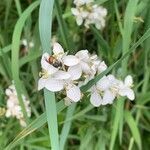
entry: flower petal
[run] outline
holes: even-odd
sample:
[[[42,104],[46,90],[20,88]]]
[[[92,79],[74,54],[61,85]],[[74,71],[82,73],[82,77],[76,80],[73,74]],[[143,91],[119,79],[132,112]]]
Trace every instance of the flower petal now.
[[[103,77],[98,81],[96,85],[98,89],[103,91],[107,90],[110,86],[111,85],[107,77],[105,76]]]
[[[82,74],[82,70],[80,64],[74,66],[72,66],[68,68],[68,72],[71,76],[72,81],[73,80],[76,80],[80,78]]]
[[[96,92],[98,91],[96,91],[92,93],[90,99],[91,104],[96,107],[98,107],[102,104],[102,100],[101,96]]]
[[[131,87],[133,83],[133,79],[131,75],[130,75],[126,76],[126,77],[124,82],[126,86]]]
[[[135,99],[135,95],[133,90],[131,89],[129,89],[127,95],[127,96],[130,100],[134,100]]]
[[[46,71],[47,71],[49,75],[51,75],[57,72],[59,69],[54,67],[55,66],[53,66],[49,64],[49,65]]]
[[[98,69],[98,73],[100,73],[106,70],[107,68],[107,66],[104,61],[102,61],[99,66]]]
[[[41,63],[42,68],[46,70],[47,70],[47,69],[49,65],[48,60],[50,56],[48,53],[44,53],[42,56]]]
[[[81,16],[77,16],[76,21],[77,25],[79,25],[80,26],[83,22],[83,18]]]
[[[111,104],[112,104],[114,99],[115,99],[115,95],[109,90],[107,90],[104,92],[102,105]]]
[[[85,62],[81,61],[80,64],[82,68],[82,71],[86,74],[90,74],[91,73],[91,69],[89,65]]]
[[[56,79],[68,79],[72,76],[67,72],[63,71],[57,71],[54,75],[53,77]]]
[[[79,9],[73,8],[71,8],[71,11],[73,15],[78,16],[80,14],[78,10]]]
[[[64,84],[63,80],[59,80],[51,78],[47,79],[47,80],[45,84],[45,88],[49,90],[50,91],[55,92],[60,91],[64,88]]]
[[[38,90],[40,90],[44,88],[45,87],[46,79],[40,78],[38,82]]]
[[[75,55],[77,57],[81,60],[84,61],[88,61],[89,59],[89,55],[88,50],[82,50],[78,51]]]
[[[64,52],[64,50],[60,44],[56,42],[55,44],[54,42],[53,49],[53,53],[56,55],[65,53]]]
[[[67,66],[73,66],[78,64],[79,63],[79,59],[76,57],[72,55],[66,55],[68,56],[64,56],[63,59],[63,63]]]
[[[74,102],[78,102],[81,98],[81,92],[79,87],[74,85],[69,86],[71,87],[68,86],[66,91],[67,97],[73,101]]]

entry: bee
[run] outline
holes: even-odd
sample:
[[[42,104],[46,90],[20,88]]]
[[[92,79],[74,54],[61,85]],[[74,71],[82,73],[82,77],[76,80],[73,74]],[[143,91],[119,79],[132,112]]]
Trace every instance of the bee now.
[[[62,63],[55,58],[54,56],[50,56],[48,60],[49,63],[53,65],[53,66],[57,68],[61,68],[62,67]]]

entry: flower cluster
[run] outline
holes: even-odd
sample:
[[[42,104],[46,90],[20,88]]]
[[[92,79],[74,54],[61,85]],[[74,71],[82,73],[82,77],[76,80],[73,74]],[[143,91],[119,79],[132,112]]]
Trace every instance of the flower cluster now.
[[[14,85],[13,84],[11,85],[7,88],[5,92],[8,98],[7,101],[6,116],[7,117],[16,117],[19,121],[21,126],[25,127],[26,125],[26,123],[24,119],[22,110],[20,105],[19,104],[19,103],[16,90]],[[28,117],[32,116],[31,115],[31,108],[29,107],[29,103],[30,103],[23,94],[22,97],[25,107],[27,114]]]
[[[69,55],[65,53],[62,47],[59,43],[54,43],[53,50],[53,54],[51,55],[47,54],[49,53],[44,53],[41,60],[42,71],[40,73],[41,78],[39,79],[38,88],[40,91],[43,87],[53,92],[64,91],[62,92],[66,95],[65,102],[68,104],[72,102],[77,102],[81,100],[83,94],[81,93],[80,88],[83,84],[84,85],[98,74],[102,72],[107,69],[107,64],[106,66],[105,62],[100,60],[97,55],[93,55],[89,54],[88,50],[82,50],[78,51],[75,55]],[[126,96],[131,100],[133,100],[135,96],[133,91],[131,88],[133,83],[131,75],[126,77],[124,82],[115,78],[113,75],[107,75],[109,76],[105,76],[97,82],[97,84],[92,87],[88,92],[90,92],[91,96],[90,100],[93,105],[97,107],[101,105],[111,104],[115,98],[115,97],[120,96]]]
[[[96,28],[101,30],[102,29],[105,27],[105,18],[107,14],[107,9],[103,8],[103,7],[96,4],[93,4],[93,0],[74,0],[74,5],[75,3],[76,7],[71,9],[72,13],[76,18],[76,21],[79,26],[83,23],[86,28],[89,28],[89,24],[90,25],[94,24],[96,27]]]

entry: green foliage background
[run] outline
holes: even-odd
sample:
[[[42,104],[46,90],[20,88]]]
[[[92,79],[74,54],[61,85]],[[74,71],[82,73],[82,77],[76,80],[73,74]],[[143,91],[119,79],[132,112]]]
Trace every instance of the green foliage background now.
[[[7,119],[4,115],[0,117],[0,149],[31,150],[47,150],[45,149],[62,150],[66,149],[71,150],[122,150],[136,150],[138,149],[149,150],[150,144],[150,119],[149,115],[150,111],[150,44],[150,4],[149,0],[96,0],[96,3],[101,4],[108,9],[108,14],[105,28],[101,33],[92,25],[88,31],[83,26],[78,27],[70,10],[73,5],[73,1],[69,0],[36,0],[1,0],[0,3],[0,108],[6,108],[6,102],[5,89],[14,81],[17,91],[20,104],[28,126],[23,130],[16,119]],[[38,74],[40,70],[40,58],[43,52],[47,52],[51,53],[51,36],[55,35],[58,40],[69,53],[74,53],[82,49],[87,49],[92,53],[97,53],[99,57],[106,61],[110,67],[104,72],[91,81],[85,86],[80,89],[85,92],[104,75],[110,72],[123,79],[126,75],[131,74],[134,79],[134,88],[136,95],[135,101],[131,102],[122,98],[116,99],[113,105],[103,106],[96,108],[90,105],[88,95],[84,96],[81,102],[66,107],[63,102],[63,98],[47,91],[37,91]],[[27,55],[20,55],[19,46],[21,38],[24,38],[35,43],[35,47],[29,50]],[[21,94],[26,95],[30,100],[32,111],[32,117],[28,118],[22,101]],[[144,22],[140,21],[142,17]]]

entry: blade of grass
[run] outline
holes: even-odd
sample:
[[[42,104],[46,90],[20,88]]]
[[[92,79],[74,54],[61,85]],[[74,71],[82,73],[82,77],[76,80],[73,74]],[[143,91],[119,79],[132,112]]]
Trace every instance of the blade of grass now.
[[[140,133],[137,127],[137,125],[134,119],[129,111],[125,111],[125,119],[132,133],[133,137],[139,148],[140,150],[142,148],[141,141]]]
[[[67,26],[65,21],[62,17],[62,13],[63,14],[60,7],[59,0],[55,0],[56,12],[56,14],[60,30],[62,39],[65,46],[67,50],[69,50],[72,54],[73,51],[72,50],[74,46],[73,45],[72,39],[70,38],[69,40],[69,31],[67,30]]]
[[[22,109],[22,111],[26,121],[28,120],[27,114],[26,111],[22,98],[21,93],[23,92],[20,79],[19,76],[19,49],[21,33],[22,31],[26,20],[33,10],[39,5],[40,1],[36,1],[30,5],[23,13],[17,22],[15,26],[14,33],[13,31],[12,46],[12,60],[11,64],[12,70],[12,74],[14,82],[16,88],[17,94],[19,101],[19,103]]]
[[[65,145],[69,132],[71,125],[71,121],[70,121],[66,123],[65,123],[61,132],[60,139],[60,150],[64,150]],[[74,104],[68,107],[66,116],[65,121],[69,120],[67,119],[73,116],[74,111],[76,107],[76,104]]]
[[[51,35],[52,17],[53,8],[54,0],[42,0],[41,5],[40,3],[39,20],[39,25],[40,37],[43,50],[43,54],[45,52],[51,53],[51,47],[50,43]],[[51,144],[52,149],[55,150],[59,150],[59,138],[58,129],[57,116],[56,103],[55,98],[55,94],[45,89],[44,90],[44,95],[46,110],[47,119],[49,132]]]
[[[106,55],[110,54],[110,48],[108,44],[104,39],[101,34],[100,31],[98,31],[95,27],[91,26],[90,27],[97,40],[99,45],[100,45],[101,48],[103,53]]]

